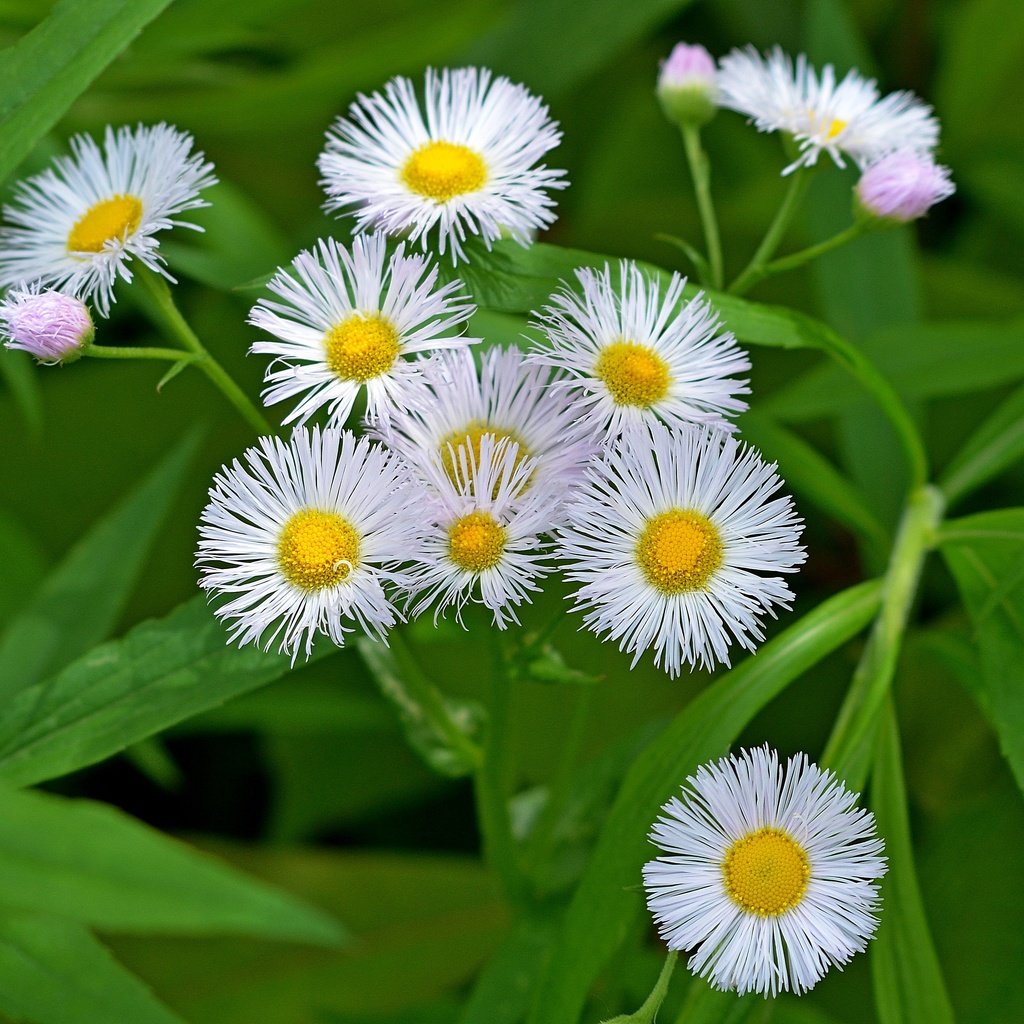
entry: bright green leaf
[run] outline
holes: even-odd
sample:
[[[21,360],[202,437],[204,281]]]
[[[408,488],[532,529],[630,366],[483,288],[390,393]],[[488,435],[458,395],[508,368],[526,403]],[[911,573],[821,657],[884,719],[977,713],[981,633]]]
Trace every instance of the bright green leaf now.
[[[116,505],[83,536],[0,635],[0,698],[6,701],[106,637],[120,615],[141,572],[149,550],[179,488],[197,448],[198,434],[190,432]]]
[[[110,931],[173,933],[193,935],[227,933],[334,946],[343,938],[339,927],[327,915],[304,904],[138,822],[110,806],[38,793],[0,789],[0,906],[52,914]]]
[[[638,889],[641,867],[650,854],[646,837],[660,807],[700,763],[723,754],[754,715],[802,673],[859,632],[868,623],[878,608],[880,585],[869,581],[829,599],[768,643],[694,699],[635,760],[604,823],[599,843],[569,908],[530,1019],[531,1024],[561,1024],[578,1019],[591,984],[623,938],[641,905]]]

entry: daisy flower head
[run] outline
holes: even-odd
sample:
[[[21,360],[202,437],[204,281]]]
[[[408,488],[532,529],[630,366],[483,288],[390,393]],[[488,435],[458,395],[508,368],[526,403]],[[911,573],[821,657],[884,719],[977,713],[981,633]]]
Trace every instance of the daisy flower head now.
[[[631,261],[620,261],[617,275],[607,264],[602,271],[586,268],[575,271],[581,291],[564,284],[538,316],[536,324],[546,338],[532,354],[531,360],[563,371],[568,376],[553,386],[571,390],[581,411],[599,431],[613,438],[629,425],[662,421],[674,427],[697,422],[733,429],[725,418],[742,412],[748,405],[736,396],[749,393],[748,382],[729,376],[750,370],[750,362],[729,331],[721,331],[718,316],[700,294],[681,305],[685,279],[674,273],[665,288]]]
[[[230,641],[243,645],[254,642],[266,650],[276,646],[296,658],[301,647],[308,658],[317,632],[343,647],[345,634],[356,626],[378,640],[400,618],[384,586],[405,584],[406,578],[394,567],[417,554],[423,527],[411,501],[410,471],[397,454],[347,431],[297,428],[288,441],[267,436],[216,476],[201,518],[197,563],[201,570],[200,586],[211,595],[229,598],[214,609],[217,617],[230,623]]]
[[[500,629],[519,622],[515,609],[539,589],[537,581],[551,572],[543,536],[551,530],[553,510],[558,502],[549,485],[537,483],[527,486],[537,467],[535,459],[523,457],[517,443],[485,433],[477,446],[450,446],[450,457],[455,466],[454,479],[440,466],[431,467],[423,487],[423,504],[428,507],[431,523],[422,560],[410,570],[411,615],[419,615],[435,604],[435,620],[453,606],[459,623],[466,601],[477,601],[492,611],[495,625]]]
[[[940,127],[930,107],[909,91],[899,91],[880,97],[876,84],[852,69],[838,82],[833,65],[826,65],[819,74],[802,53],[795,62],[777,46],[764,57],[753,47],[734,50],[720,61],[718,80],[720,105],[747,115],[761,132],[781,131],[795,138],[800,154],[782,173],[789,173],[801,166],[814,166],[821,152],[827,152],[839,167],[845,166],[844,153],[862,168],[886,153],[904,148],[928,152],[936,147]]]
[[[0,230],[0,286],[9,286],[32,280],[64,290],[92,302],[101,315],[107,316],[116,279],[132,280],[131,262],[136,259],[145,266],[168,277],[156,235],[173,227],[203,228],[178,218],[182,212],[210,205],[199,196],[202,190],[216,183],[212,165],[193,149],[192,136],[162,123],[152,127],[105,129],[102,147],[86,134],[70,139],[71,156],[58,157],[53,167],[19,184],[12,203],[3,208],[8,225]]]
[[[37,282],[24,287],[12,289],[0,303],[0,337],[7,348],[27,351],[39,361],[47,364],[70,363],[80,358],[91,344],[94,336],[94,325],[88,308],[81,300],[52,289],[43,290]]]
[[[567,579],[581,584],[574,595],[587,627],[632,654],[634,667],[645,650],[654,647],[656,663],[674,677],[683,663],[712,669],[718,662],[729,665],[729,648],[734,641],[751,652],[763,638],[761,614],[774,614],[773,605],[788,608],[793,595],[779,573],[793,573],[806,557],[799,541],[802,525],[788,496],[772,497],[782,484],[775,468],[728,432],[693,426],[674,430],[656,424],[631,428],[595,465],[565,512],[567,524],[557,530],[558,554],[565,564]]]
[[[906,223],[924,216],[932,206],[952,195],[955,191],[948,168],[939,165],[927,154],[904,150],[900,150],[882,157],[864,171],[855,189],[855,205],[861,215],[895,223]]]
[[[328,198],[325,208],[355,215],[358,231],[372,229],[406,237],[425,248],[431,238],[441,254],[450,251],[453,264],[465,258],[463,244],[471,234],[480,237],[489,248],[493,241],[507,235],[527,246],[534,233],[555,221],[554,202],[547,191],[565,187],[564,172],[536,165],[562,138],[544,103],[521,86],[481,68],[427,70],[422,105],[411,80],[398,76],[387,83],[383,92],[360,96],[328,132],[326,147],[317,162]]]
[[[248,321],[274,338],[254,343],[250,352],[275,356],[266,373],[265,405],[299,398],[285,422],[304,423],[322,407],[329,409],[331,426],[342,426],[349,416],[358,393],[365,388],[367,420],[386,420],[394,409],[404,407],[421,381],[424,361],[413,357],[470,345],[478,340],[458,333],[475,310],[458,281],[438,285],[438,270],[429,255],[407,254],[403,243],[389,256],[384,234],[356,236],[349,250],[333,240],[320,240],[314,250],[300,252],[288,270],[279,270],[269,284],[275,299],[261,299],[252,310]]]
[[[452,485],[456,483],[460,454],[467,450],[479,462],[482,439],[486,435],[518,445],[519,459],[531,458],[536,468],[523,487],[538,486],[566,498],[599,448],[595,440],[578,429],[578,412],[570,395],[551,386],[554,374],[548,367],[531,364],[519,349],[494,347],[483,353],[478,364],[469,350],[443,353],[428,375],[425,400],[394,415],[383,437],[414,465],[426,463],[443,469]]]
[[[857,798],[833,774],[809,763],[804,753],[790,758],[783,770],[776,752],[766,747],[741,752],[700,767],[682,788],[682,795],[666,802],[649,838],[663,853],[642,869],[648,906],[669,949],[693,950],[688,967],[720,990],[772,995],[789,990],[798,995],[812,988],[831,966],[841,967],[868,944],[877,927],[878,890],[874,882],[886,872],[882,840],[877,837],[873,814],[856,806]]]

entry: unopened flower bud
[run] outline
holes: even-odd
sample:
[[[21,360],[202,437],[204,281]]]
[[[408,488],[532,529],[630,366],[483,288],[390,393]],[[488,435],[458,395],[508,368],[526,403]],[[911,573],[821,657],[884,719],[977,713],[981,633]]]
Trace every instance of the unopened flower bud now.
[[[935,163],[928,154],[911,150],[902,150],[883,156],[866,168],[855,188],[855,208],[858,216],[898,223],[905,223],[923,216],[932,206],[953,194],[955,190],[948,169]]]
[[[53,290],[40,291],[36,284],[26,287],[13,289],[0,304],[0,333],[7,348],[25,350],[43,363],[69,363],[79,358],[93,341],[94,327],[88,307],[78,298]]]
[[[717,111],[716,64],[710,54],[703,46],[680,43],[676,45],[668,58],[662,65],[658,80],[657,93],[666,116],[671,121],[681,126],[691,125],[699,127],[711,120]]]

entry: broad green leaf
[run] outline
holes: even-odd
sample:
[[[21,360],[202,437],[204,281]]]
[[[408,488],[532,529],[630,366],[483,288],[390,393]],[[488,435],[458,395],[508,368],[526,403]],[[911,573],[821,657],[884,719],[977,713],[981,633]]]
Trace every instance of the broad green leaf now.
[[[519,0],[494,31],[470,49],[466,57],[469,62],[497,68],[528,84],[531,89],[550,96],[565,92],[601,68],[619,52],[643,37],[655,27],[689,5],[693,0],[633,0],[629,4],[610,0],[594,0],[578,5],[548,3],[543,0]]]
[[[81,924],[59,918],[35,914],[31,915],[4,910],[0,914],[0,1011],[18,1021],[30,1020],[36,1024],[97,1024],[101,1022],[120,1022],[134,1024],[184,1024],[181,1018],[162,1005],[141,981],[125,970]]]
[[[459,777],[472,773],[480,761],[475,741],[483,720],[483,711],[478,704],[444,697],[423,673],[400,635],[396,633],[389,638],[389,645],[363,637],[357,638],[354,643],[371,675],[382,693],[395,707],[409,743],[434,771],[450,777]]]
[[[879,833],[885,841],[888,870],[881,883],[881,921],[877,935],[869,948],[877,1011],[881,1024],[953,1024],[953,1014],[925,915],[915,869],[898,731],[891,701],[883,714],[872,775],[871,802]]]
[[[25,352],[3,349],[0,353],[0,375],[4,380],[24,421],[30,436],[37,440],[42,432],[43,415],[39,383],[29,355]]]
[[[0,906],[55,915],[110,931],[173,933],[193,935],[227,933],[335,946],[343,935],[333,919],[279,890],[250,879],[214,859],[139,823],[111,806],[39,793],[0,789]]]
[[[940,485],[950,503],[955,502],[1000,473],[1018,463],[1024,455],[1024,388],[1020,388],[1000,404],[965,443],[942,475]]]
[[[1024,659],[1024,509],[1009,509],[981,513],[949,522],[944,527],[940,537],[942,553],[955,579],[970,616],[980,654],[982,670],[975,693],[985,712],[994,725],[1003,751],[1020,787],[1024,790],[1024,689],[1020,681],[1020,667]]]
[[[201,597],[195,597],[162,619],[141,623],[122,638],[97,647],[48,680],[22,691],[9,703],[0,719],[0,780],[24,786],[63,775],[113,755],[133,743],[286,674],[291,668],[288,656],[258,650],[251,646],[241,649],[228,645],[225,631]],[[314,659],[331,654],[337,649],[323,643],[314,650]]]
[[[180,487],[198,445],[198,435],[191,431],[119,502],[84,535],[0,635],[0,696],[5,702],[106,637],[123,610],[141,572],[148,553]]]
[[[46,19],[14,45],[0,53],[0,137],[5,141],[0,156],[0,184],[4,181],[104,68],[169,4],[167,0],[60,0]]]
[[[879,606],[880,584],[874,581],[859,585],[824,602],[706,689],[636,758],[604,823],[599,842],[565,917],[552,960],[542,982],[530,1020],[532,1024],[561,1024],[578,1019],[593,980],[623,939],[642,902],[637,891],[642,865],[651,853],[646,837],[659,809],[700,763],[723,754],[753,716],[798,676],[854,636],[869,622]]]

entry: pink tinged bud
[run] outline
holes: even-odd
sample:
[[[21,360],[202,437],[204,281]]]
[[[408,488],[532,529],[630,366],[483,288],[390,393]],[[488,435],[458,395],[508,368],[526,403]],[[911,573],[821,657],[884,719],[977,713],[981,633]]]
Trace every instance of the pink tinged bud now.
[[[711,120],[717,110],[716,64],[705,47],[680,43],[676,45],[668,58],[662,65],[658,80],[657,93],[666,117],[672,122],[682,127],[688,126],[699,127]]]
[[[928,154],[908,150],[894,152],[878,159],[864,171],[856,187],[856,200],[861,212],[869,217],[904,223],[922,217],[932,206],[953,194],[955,190],[948,168],[936,164]]]
[[[7,348],[25,350],[43,363],[67,363],[79,358],[92,342],[94,327],[88,308],[81,300],[54,290],[39,291],[35,285],[27,288],[12,290],[0,305],[0,334],[4,335]]]

